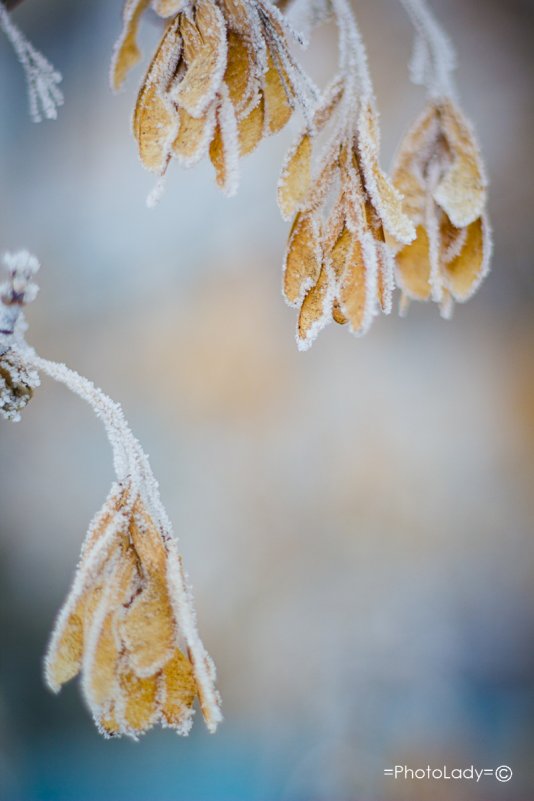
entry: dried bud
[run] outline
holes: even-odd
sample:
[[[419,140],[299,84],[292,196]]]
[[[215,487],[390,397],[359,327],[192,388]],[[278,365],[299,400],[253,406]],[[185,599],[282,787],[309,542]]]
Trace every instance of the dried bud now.
[[[20,421],[20,413],[32,397],[34,389],[38,387],[40,383],[38,373],[34,370],[26,366],[17,351],[9,350],[0,357],[0,412],[5,419],[13,421]]]

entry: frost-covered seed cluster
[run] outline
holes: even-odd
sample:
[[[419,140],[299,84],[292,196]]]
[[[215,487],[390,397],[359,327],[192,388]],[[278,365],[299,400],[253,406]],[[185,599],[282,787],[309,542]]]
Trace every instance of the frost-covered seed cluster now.
[[[22,307],[38,293],[33,278],[39,266],[37,260],[24,251],[4,258],[10,277],[0,288],[0,320],[2,324],[0,359],[0,412],[8,419],[18,419],[20,409],[26,404],[42,373],[59,382],[88,403],[104,425],[112,448],[117,479],[88,532],[72,589],[60,613],[46,657],[46,681],[55,692],[61,685],[81,672],[83,693],[98,727],[105,736],[127,735],[136,737],[158,723],[186,735],[191,727],[194,703],[197,698],[208,729],[214,732],[221,719],[220,698],[215,686],[215,668],[198,635],[191,592],[171,526],[159,496],[158,487],[147,458],[124,418],[121,408],[85,378],[61,364],[42,359],[25,343]]]
[[[488,270],[491,242],[485,206],[487,186],[476,141],[456,102],[451,76],[455,61],[452,47],[423,0],[401,0],[415,25],[416,37],[411,69],[412,79],[428,88],[428,111],[404,140],[392,178],[380,168],[378,115],[365,50],[349,0],[294,0],[284,5],[286,16],[267,0],[127,0],[124,12],[124,27],[112,63],[112,86],[117,89],[140,56],[136,40],[140,17],[150,7],[166,21],[165,32],[142,85],[134,114],[134,130],[143,164],[163,177],[171,157],[188,167],[209,152],[219,185],[229,195],[237,190],[238,158],[254,149],[265,135],[284,127],[296,107],[303,112],[305,126],[286,156],[278,187],[278,201],[283,217],[293,220],[284,262],[283,291],[288,304],[298,309],[297,343],[300,350],[308,349],[321,329],[331,321],[347,325],[356,336],[366,333],[377,313],[390,314],[395,286],[401,289],[400,311],[406,311],[410,299],[437,301],[444,317],[451,315],[454,301],[464,301],[474,292]],[[321,95],[294,61],[287,47],[294,34],[288,19],[296,20],[306,32],[333,16],[339,31],[339,68],[333,80]],[[148,201],[153,204],[162,192],[161,178]]]
[[[185,166],[191,166],[208,154],[215,169],[217,183],[228,196],[237,191],[239,158],[253,151],[265,136],[275,133],[285,126],[297,104],[309,118],[316,90],[290,54],[288,39],[295,36],[278,8],[267,0],[199,0],[189,3],[166,0],[127,0],[124,9],[122,34],[116,46],[111,69],[111,86],[117,91],[122,85],[128,72],[141,57],[136,41],[141,17],[149,6],[166,21],[165,31],[140,89],[134,114],[133,127],[143,165],[162,177],[172,157]],[[148,201],[151,205],[161,194],[161,181]]]

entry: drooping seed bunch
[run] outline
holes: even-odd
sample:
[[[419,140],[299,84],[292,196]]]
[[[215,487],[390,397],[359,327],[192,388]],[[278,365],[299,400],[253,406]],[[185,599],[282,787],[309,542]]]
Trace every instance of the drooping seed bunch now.
[[[454,301],[464,302],[473,294],[488,271],[491,252],[491,233],[486,211],[487,197],[487,182],[478,145],[471,127],[454,98],[455,92],[450,76],[454,63],[449,44],[424,6],[417,0],[403,0],[418,30],[412,72],[415,82],[426,85],[429,97],[426,109],[404,138],[395,161],[393,181],[404,196],[404,207],[416,227],[416,239],[397,253],[397,280],[402,292],[401,302],[405,307],[410,300],[432,300],[440,305],[442,316],[449,317],[452,313]]]
[[[214,732],[221,718],[220,698],[215,686],[215,668],[197,633],[192,597],[172,529],[160,499],[157,485],[144,452],[127,425],[120,408],[89,381],[63,365],[40,358],[25,342],[23,308],[38,292],[33,278],[39,266],[35,258],[24,252],[5,257],[10,279],[0,287],[0,411],[6,419],[17,420],[22,407],[27,403],[43,372],[88,402],[103,423],[112,446],[117,479],[88,532],[72,589],[59,615],[45,661],[47,682],[53,691],[81,672],[83,693],[101,733],[106,736],[125,735],[136,737],[157,723],[186,735],[191,727],[194,702],[197,698],[208,729]]]
[[[380,166],[378,117],[364,47],[348,0],[332,0],[329,8],[339,27],[339,72],[321,97],[288,52],[288,40],[293,32],[278,8],[266,0],[127,0],[124,13],[124,31],[116,49],[112,70],[112,85],[118,89],[131,66],[141,57],[136,41],[141,14],[150,7],[168,22],[165,32],[141,88],[134,115],[134,131],[144,165],[162,176],[173,157],[185,165],[193,164],[209,151],[219,185],[230,195],[237,187],[237,159],[254,149],[264,136],[282,129],[298,104],[305,114],[305,127],[285,159],[278,190],[279,205],[284,218],[293,220],[284,265],[283,292],[288,303],[298,309],[297,345],[307,350],[320,330],[331,321],[347,325],[354,334],[365,334],[377,313],[390,313],[395,285],[401,288],[401,309],[405,309],[410,298],[437,300],[445,317],[450,314],[454,300],[467,300],[488,270],[491,243],[486,212],[486,181],[475,139],[455,100],[450,74],[454,66],[451,48],[422,0],[403,0],[418,32],[413,77],[429,90],[429,109],[404,140],[391,181]],[[330,16],[310,1],[309,14],[312,23]]]
[[[149,6],[160,16],[167,20],[165,31],[141,86],[134,114],[133,128],[142,162],[148,169],[162,175],[173,157],[186,167],[196,163],[208,152],[215,169],[217,184],[230,196],[237,188],[239,157],[252,152],[264,136],[277,132],[287,123],[298,100],[306,108],[307,96],[313,88],[290,54],[287,39],[292,34],[280,11],[268,0],[196,0],[192,2],[165,0],[127,0],[124,11],[124,30],[117,45],[112,65],[111,79],[114,90],[120,88],[129,70],[141,57],[136,41],[141,16]]]
[[[217,692],[213,689],[214,667],[208,656],[189,647],[188,636],[182,624],[183,607],[188,604],[182,565],[173,539],[159,528],[142,499],[129,484],[115,486],[89,530],[72,590],[59,616],[46,659],[46,680],[54,691],[81,671],[83,693],[100,731],[107,736],[122,734],[137,736],[157,723],[187,735],[192,722],[193,704],[197,695],[209,730],[214,731],[219,720]]]

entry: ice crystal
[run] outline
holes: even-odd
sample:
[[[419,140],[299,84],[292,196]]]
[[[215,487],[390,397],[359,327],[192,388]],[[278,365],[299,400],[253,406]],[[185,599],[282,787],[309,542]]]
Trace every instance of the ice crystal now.
[[[63,96],[59,86],[62,79],[61,75],[40,52],[35,49],[13,22],[4,4],[0,1],[0,27],[11,43],[24,70],[27,83],[30,115],[34,122],[40,122],[44,117],[48,119],[56,119],[58,107],[63,104]]]

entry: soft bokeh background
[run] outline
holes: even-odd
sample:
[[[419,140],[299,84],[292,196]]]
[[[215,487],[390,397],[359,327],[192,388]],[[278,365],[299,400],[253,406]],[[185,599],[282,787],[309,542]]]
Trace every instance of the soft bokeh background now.
[[[42,686],[41,660],[55,614],[68,590],[87,523],[105,498],[112,476],[108,444],[88,407],[46,380],[18,425],[1,424],[0,539],[0,795],[3,801],[403,801],[531,801],[534,797],[534,494],[534,299],[532,191],[532,3],[528,0],[435,0],[434,5],[458,47],[461,99],[478,129],[492,181],[491,206],[496,245],[492,273],[477,296],[446,324],[432,307],[413,307],[407,320],[380,318],[362,341],[331,325],[308,354],[298,354],[293,339],[295,319],[280,297],[280,265],[287,232],[274,203],[276,176],[291,133],[285,130],[243,163],[241,192],[229,202],[216,190],[208,162],[186,172],[173,165],[160,207],[149,212],[144,202],[153,180],[140,166],[128,125],[142,66],[119,97],[112,97],[107,82],[110,52],[119,30],[121,0],[26,0],[14,18],[64,74],[65,105],[57,122],[35,126],[28,120],[23,76],[5,40],[0,38],[0,246],[31,248],[43,262],[40,299],[29,312],[31,342],[47,357],[66,361],[119,399],[152,460],[193,581],[202,635],[218,666],[226,720],[216,737],[207,734],[199,717],[189,740],[156,730],[139,742],[100,740],[74,682],[55,699]],[[423,104],[422,92],[409,85],[406,69],[412,33],[399,5],[391,0],[359,0],[357,6],[381,107],[384,163],[389,163],[399,137]],[[394,782],[382,770],[399,762],[414,767],[512,766],[512,782]],[[325,28],[303,60],[320,80],[335,66],[335,32]],[[156,21],[147,19],[143,34],[147,53],[159,35]]]

